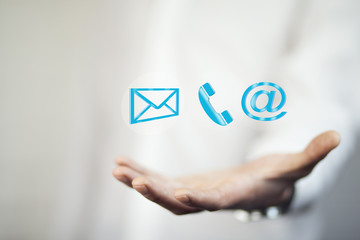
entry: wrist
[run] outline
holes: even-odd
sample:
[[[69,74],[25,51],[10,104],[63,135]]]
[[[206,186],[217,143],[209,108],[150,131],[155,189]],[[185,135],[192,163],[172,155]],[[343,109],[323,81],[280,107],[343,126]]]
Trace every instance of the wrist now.
[[[287,213],[292,203],[295,192],[295,187],[293,186],[286,191],[288,192],[285,194],[284,200],[280,205],[274,206],[270,206],[266,208],[262,209],[246,210],[239,209],[234,211],[234,217],[241,222],[251,222],[258,221],[264,219],[276,219],[283,215]]]

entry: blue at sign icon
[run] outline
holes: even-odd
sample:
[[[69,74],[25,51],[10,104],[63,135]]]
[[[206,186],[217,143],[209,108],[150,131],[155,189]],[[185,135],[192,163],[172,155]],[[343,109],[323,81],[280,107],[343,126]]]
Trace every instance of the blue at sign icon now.
[[[260,90],[254,93],[250,101],[250,107],[256,112],[260,113],[266,111],[270,113],[273,113],[279,111],[284,105],[286,101],[286,95],[283,89],[278,85],[274,83],[268,82],[260,82],[254,84],[247,88],[243,95],[242,100],[242,106],[243,110],[247,116],[255,120],[264,121],[272,121],[278,119],[282,117],[286,114],[286,112],[282,112],[275,116],[269,117],[260,117],[256,116],[249,112],[249,111],[246,105],[246,101],[250,91],[258,87],[266,85],[273,87],[279,91],[281,95],[281,101],[278,106],[274,107],[273,106],[276,91],[272,91]],[[268,99],[267,105],[262,108],[258,108],[256,104],[258,97],[263,94],[267,95]]]

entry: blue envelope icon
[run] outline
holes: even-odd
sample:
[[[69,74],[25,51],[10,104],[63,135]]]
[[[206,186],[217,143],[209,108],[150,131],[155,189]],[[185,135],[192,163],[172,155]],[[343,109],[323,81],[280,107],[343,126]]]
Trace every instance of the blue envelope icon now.
[[[130,124],[140,123],[159,119],[171,117],[179,115],[179,88],[130,88]]]

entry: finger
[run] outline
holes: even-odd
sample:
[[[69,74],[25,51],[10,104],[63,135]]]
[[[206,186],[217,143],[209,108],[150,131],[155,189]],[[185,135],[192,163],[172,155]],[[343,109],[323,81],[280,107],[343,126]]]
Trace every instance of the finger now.
[[[122,166],[118,166],[120,167],[116,167],[113,171],[113,176],[117,179],[125,184],[130,187],[132,187],[132,186],[131,182],[137,177],[141,176],[142,174],[130,168]]]
[[[334,149],[339,145],[340,141],[340,136],[337,132],[333,131],[327,131],[315,137],[307,146],[302,152],[295,154],[290,154],[285,157],[281,162],[282,166],[280,168],[282,173],[281,175],[285,178],[297,179],[305,176],[309,174],[317,164],[323,159]]]
[[[140,173],[146,175],[156,176],[160,176],[160,175],[146,168],[139,164],[135,161],[134,161],[129,158],[125,157],[117,157],[114,162],[120,166],[125,166],[131,168]]]
[[[335,131],[327,131],[314,138],[308,145],[303,152],[304,158],[308,161],[306,161],[308,165],[316,164],[317,163],[326,157],[329,152],[336,148],[339,144],[341,139],[340,134]]]
[[[134,161],[129,158],[125,157],[117,157],[114,162],[120,166],[125,166],[133,169],[143,174],[146,174],[147,170],[147,169],[141,166],[141,165]]]
[[[175,214],[179,215],[183,214],[192,213],[200,211],[200,209],[193,208],[185,205],[181,203],[174,198],[172,188],[162,181],[161,182],[153,178],[149,177],[142,176],[137,178],[133,180],[132,184],[133,188],[145,197],[150,200],[169,210]]]
[[[323,159],[335,148],[339,145],[340,141],[340,136],[337,132],[333,131],[327,131],[315,137],[307,146],[303,151],[296,155],[293,164],[293,169],[303,169],[308,168],[312,169],[315,165]]]
[[[206,210],[213,211],[219,210],[225,208],[227,204],[227,200],[223,193],[223,192],[216,188],[207,190],[200,190],[188,189],[184,188],[182,189],[177,189],[174,194],[175,198],[180,202],[188,206],[192,207]]]

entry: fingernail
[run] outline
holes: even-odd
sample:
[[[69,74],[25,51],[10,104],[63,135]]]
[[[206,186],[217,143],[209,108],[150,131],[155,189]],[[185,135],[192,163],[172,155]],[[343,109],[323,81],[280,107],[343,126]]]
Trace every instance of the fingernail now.
[[[118,180],[126,184],[128,184],[130,182],[128,178],[124,176],[120,176],[119,178],[118,176]]]
[[[150,192],[149,192],[148,188],[144,185],[137,185],[139,186],[134,186],[135,189],[143,195],[149,195]]]
[[[177,196],[177,199],[184,203],[190,203],[190,200],[188,196],[186,195],[179,195],[181,196]]]

